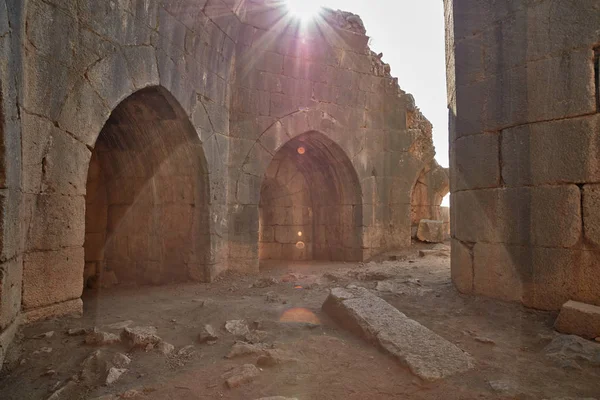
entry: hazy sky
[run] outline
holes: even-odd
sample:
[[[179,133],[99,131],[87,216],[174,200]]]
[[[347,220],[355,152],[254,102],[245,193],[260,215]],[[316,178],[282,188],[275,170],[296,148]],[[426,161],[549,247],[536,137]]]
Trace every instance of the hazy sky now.
[[[448,117],[446,93],[443,0],[289,0],[297,1],[301,4],[317,4],[331,8],[352,12],[361,16],[367,30],[367,35],[371,37],[371,47],[373,51],[384,54],[383,61],[391,65],[392,76],[397,77],[401,88],[415,97],[417,105],[434,126],[433,138],[437,153],[436,158],[442,166],[448,167]]]

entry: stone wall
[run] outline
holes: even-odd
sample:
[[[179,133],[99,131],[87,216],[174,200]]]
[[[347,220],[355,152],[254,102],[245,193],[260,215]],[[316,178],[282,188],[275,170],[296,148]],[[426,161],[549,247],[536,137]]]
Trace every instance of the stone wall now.
[[[447,35],[448,95],[450,114],[452,216],[452,277],[459,290],[519,302],[534,308],[554,310],[570,299],[600,305],[600,251],[597,233],[600,211],[597,207],[597,183],[599,179],[598,140],[600,133],[597,51],[600,40],[600,8],[596,0],[497,1],[445,0]]]
[[[444,220],[444,216],[441,208],[441,204],[444,198],[449,192],[449,186],[448,169],[441,167],[434,159],[432,162],[423,168],[412,191],[411,204],[411,215],[412,237],[416,237],[418,225],[422,219],[435,220]]]
[[[433,160],[432,127],[390,73],[390,67],[368,48],[368,36],[358,15],[327,10],[316,23],[302,26],[280,5],[250,0],[232,10],[227,0],[136,0],[121,2],[53,0],[0,0],[0,203],[2,211],[0,269],[0,346],[9,341],[20,314],[26,321],[81,312],[84,280],[92,286],[118,282],[161,283],[186,279],[210,281],[226,269],[255,273],[259,266],[259,243],[291,243],[302,227],[304,250],[281,250],[286,259],[360,260],[395,247],[409,245],[411,193],[421,170]],[[274,203],[269,200],[270,166],[304,145],[307,155],[291,161],[303,178],[272,190],[295,190],[294,185],[305,186],[311,198],[292,199],[302,211],[300,221],[261,218]],[[269,240],[268,227],[283,227],[285,231]]]

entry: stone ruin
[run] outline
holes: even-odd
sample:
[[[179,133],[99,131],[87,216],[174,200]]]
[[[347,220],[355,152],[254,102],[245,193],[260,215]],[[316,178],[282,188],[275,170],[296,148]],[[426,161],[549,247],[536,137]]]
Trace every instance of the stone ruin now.
[[[447,173],[435,163],[431,125],[416,106],[413,97],[401,90],[381,56],[370,51],[365,29],[358,15],[327,10],[319,23],[304,27],[287,15],[284,8],[269,1],[191,0],[142,0],[120,1],[70,0],[0,0],[0,212],[0,361],[19,323],[81,312],[83,287],[108,287],[116,283],[153,284],[186,281],[210,282],[225,270],[257,273],[260,259],[361,261],[394,248],[411,245],[411,227],[418,218],[440,218],[439,204],[448,190]]]

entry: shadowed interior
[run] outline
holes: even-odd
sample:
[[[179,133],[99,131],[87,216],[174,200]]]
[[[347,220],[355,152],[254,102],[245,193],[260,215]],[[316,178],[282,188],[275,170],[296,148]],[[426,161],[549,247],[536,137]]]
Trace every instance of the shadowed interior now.
[[[356,261],[362,259],[361,227],[362,213],[360,185],[351,162],[339,146],[318,132],[308,132],[290,141],[277,152],[267,170],[261,190],[260,213],[260,239],[259,254],[261,260],[271,259],[278,260],[309,260]]]

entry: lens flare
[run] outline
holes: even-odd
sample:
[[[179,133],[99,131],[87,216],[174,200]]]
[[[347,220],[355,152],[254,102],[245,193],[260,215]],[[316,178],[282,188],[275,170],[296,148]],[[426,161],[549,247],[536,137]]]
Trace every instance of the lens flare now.
[[[297,150],[298,154],[302,155],[305,154],[306,150],[304,147],[299,147]]]
[[[319,4],[321,0],[286,0],[287,7],[292,15],[297,18],[304,22],[310,21],[316,17],[320,13],[322,6]]]
[[[311,311],[305,308],[294,308],[288,310],[284,312],[280,318],[280,322],[287,322],[306,323],[318,325],[321,323],[318,317]]]

